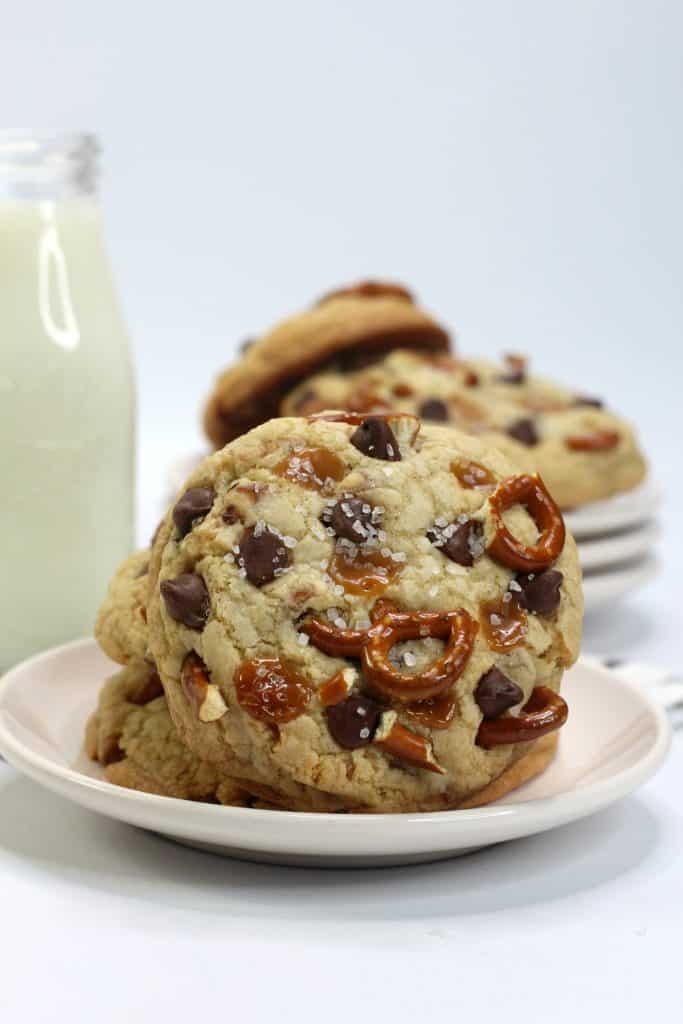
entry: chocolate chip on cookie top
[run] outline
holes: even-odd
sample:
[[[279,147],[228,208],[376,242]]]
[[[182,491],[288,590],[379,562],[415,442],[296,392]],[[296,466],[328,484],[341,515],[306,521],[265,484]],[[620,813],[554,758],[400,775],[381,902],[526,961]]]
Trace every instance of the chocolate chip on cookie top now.
[[[584,407],[602,409],[605,403],[602,399],[595,397],[584,395],[578,395],[575,400],[575,405],[578,407]]]
[[[475,700],[485,719],[497,718],[507,710],[523,700],[524,694],[521,688],[497,668],[493,667],[486,672],[478,681],[475,692]]]
[[[452,523],[448,523],[443,516],[437,520],[432,528],[427,531],[427,536],[431,543],[443,553],[450,560],[468,568],[484,553],[485,547],[482,536],[482,529],[480,524],[468,518],[464,513],[461,519]]]
[[[373,506],[363,499],[355,497],[351,494],[344,494],[340,499],[328,501],[321,514],[321,520],[332,532],[336,536],[347,540],[355,544],[369,543],[379,537],[378,529],[383,511],[381,507]]]
[[[211,509],[215,498],[215,493],[211,487],[195,487],[187,490],[178,501],[173,510],[173,520],[182,538],[193,528],[196,522],[206,516]]]
[[[268,524],[259,521],[244,532],[238,546],[237,561],[241,574],[257,587],[263,586],[284,573],[289,565],[290,557],[286,538]]]
[[[210,602],[208,590],[202,577],[192,573],[183,573],[175,578],[162,581],[160,590],[169,615],[178,622],[194,630],[202,630],[206,624],[210,613]]]
[[[449,419],[449,412],[447,404],[443,400],[436,398],[429,398],[422,402],[418,410],[420,417],[426,420],[441,422],[447,422]]]
[[[528,417],[524,417],[517,420],[508,426],[507,433],[513,439],[528,447],[536,446],[539,442],[539,437],[534,420]]]
[[[521,385],[526,381],[527,375],[527,366],[528,362],[526,357],[512,353],[504,354],[505,370],[499,375],[498,380],[502,383],[516,385]]]
[[[326,713],[327,725],[331,735],[335,741],[340,747],[348,749],[356,749],[367,745],[371,743],[379,723],[382,706],[369,698],[358,695],[352,695],[344,700],[327,708]]]
[[[385,417],[373,416],[363,420],[351,436],[350,443],[361,452],[371,458],[388,461],[401,461],[401,454],[397,440]]]
[[[557,609],[561,600],[561,587],[563,580],[563,574],[553,569],[548,568],[538,573],[519,574],[510,584],[510,589],[514,591],[518,589],[517,600],[522,607],[532,612],[545,616],[552,615]]]

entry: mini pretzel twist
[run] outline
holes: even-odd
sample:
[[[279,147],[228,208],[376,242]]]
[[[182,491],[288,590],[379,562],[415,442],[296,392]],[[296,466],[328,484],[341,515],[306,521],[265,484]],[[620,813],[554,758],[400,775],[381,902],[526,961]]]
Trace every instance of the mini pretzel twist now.
[[[464,608],[449,612],[406,612],[390,611],[374,626],[369,630],[367,640],[362,649],[361,655],[364,672],[368,680],[376,689],[402,703],[408,703],[433,697],[446,691],[461,675],[471,655],[478,625]],[[423,671],[412,674],[401,673],[389,660],[390,651],[397,642],[420,639],[426,637],[433,637],[448,641],[444,655]]]
[[[494,538],[488,546],[489,555],[500,563],[512,569],[525,572],[536,572],[553,563],[561,553],[565,542],[565,526],[560,510],[538,475],[521,475],[505,479],[488,499],[495,531]],[[525,505],[534,520],[540,535],[536,543],[532,545],[526,545],[513,536],[503,521],[503,513],[517,504]]]
[[[500,718],[482,721],[476,739],[477,745],[487,749],[501,745],[532,741],[558,729],[566,722],[568,715],[568,707],[562,697],[547,687],[540,686],[533,690],[530,698],[519,715],[505,715]]]
[[[318,618],[313,618],[304,622],[300,627],[300,631],[309,636],[315,647],[327,654],[336,657],[360,657],[363,649],[368,641],[372,627],[365,629],[339,629],[330,623]],[[378,623],[388,611],[395,611],[395,607],[391,602],[380,598],[375,604],[370,614],[372,623]]]

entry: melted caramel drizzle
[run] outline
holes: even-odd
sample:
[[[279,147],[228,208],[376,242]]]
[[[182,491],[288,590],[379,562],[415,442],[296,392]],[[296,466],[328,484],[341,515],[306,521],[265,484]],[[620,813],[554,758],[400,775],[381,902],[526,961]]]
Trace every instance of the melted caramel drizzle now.
[[[501,598],[482,603],[480,607],[482,631],[491,649],[500,653],[504,653],[522,644],[528,631],[528,622],[526,613],[512,596],[510,600],[506,602]],[[496,622],[491,622],[491,615],[496,616]]]
[[[457,708],[457,701],[455,696],[452,692],[448,691],[441,695],[401,707],[402,711],[421,724],[432,729],[447,729],[454,716]]]
[[[339,551],[332,559],[328,569],[330,575],[335,582],[341,584],[347,592],[354,594],[375,595],[381,593],[393,580],[402,568],[402,563],[399,563],[377,551],[366,552],[359,550],[353,557]]]
[[[464,460],[456,463],[451,464],[451,471],[459,481],[464,488],[473,489],[495,485],[496,479],[492,472],[481,464],[475,461]]]
[[[285,665],[277,658],[256,658],[242,662],[234,677],[237,699],[241,707],[254,718],[270,725],[284,724],[293,720],[303,713],[310,698],[312,690],[305,678]]]
[[[275,467],[275,473],[307,489],[319,491],[323,489],[327,480],[340,481],[345,474],[346,467],[340,458],[333,452],[325,448],[304,448],[293,451]]]

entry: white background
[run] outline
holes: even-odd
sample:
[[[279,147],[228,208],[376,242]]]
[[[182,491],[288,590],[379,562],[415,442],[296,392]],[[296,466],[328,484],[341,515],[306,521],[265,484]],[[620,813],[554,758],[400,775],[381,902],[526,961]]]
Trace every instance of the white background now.
[[[339,282],[365,275],[393,276],[415,288],[427,306],[457,329],[461,351],[493,355],[510,347],[531,353],[534,368],[602,396],[636,420],[666,496],[661,577],[641,594],[588,622],[588,647],[673,665],[680,656],[681,348],[683,8],[672,2],[346,2],[190,3],[5,0],[0,6],[0,109],[7,128],[21,130],[95,129],[105,144],[102,199],[111,255],[134,346],[140,398],[140,534],[146,538],[154,525],[168,459],[201,446],[197,412],[213,377],[240,341]],[[441,1016],[567,1021],[663,1016],[680,987],[680,783],[683,761],[679,743],[671,761],[642,794],[585,823],[453,864],[381,873],[331,875],[232,865],[189,853],[69,807],[4,770],[0,792],[0,859],[3,926],[0,1003],[8,1021],[229,1019],[429,1021]]]

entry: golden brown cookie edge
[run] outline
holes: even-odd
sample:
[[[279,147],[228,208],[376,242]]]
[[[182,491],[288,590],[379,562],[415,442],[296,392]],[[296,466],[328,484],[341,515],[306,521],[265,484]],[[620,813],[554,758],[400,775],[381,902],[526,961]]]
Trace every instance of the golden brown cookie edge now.
[[[315,315],[316,310],[286,322],[255,342],[241,361],[226,370],[218,379],[204,409],[203,426],[210,441],[218,448],[256,426],[279,415],[282,398],[307,377],[318,372],[343,354],[347,356],[365,349],[379,356],[398,348],[435,351],[449,351],[451,337],[429,315],[403,298],[388,299],[396,318],[389,328],[381,328],[379,323],[362,325],[357,332],[332,332],[323,339],[315,338],[307,345],[306,328],[307,318]],[[285,330],[291,330],[300,322],[300,335],[289,338],[288,351],[282,358],[282,346]],[[336,302],[357,306],[378,300],[340,297]]]

